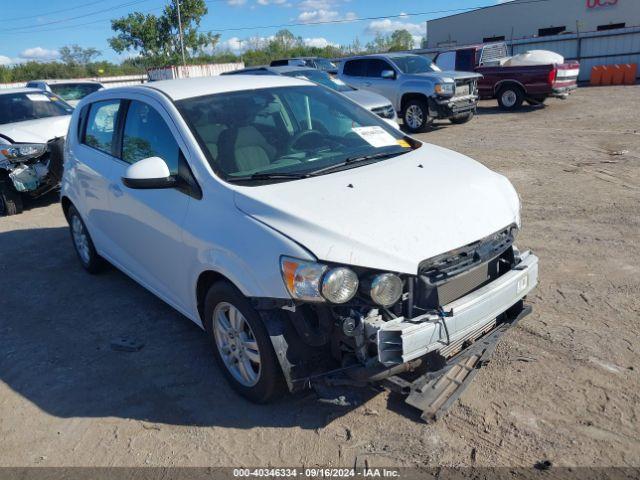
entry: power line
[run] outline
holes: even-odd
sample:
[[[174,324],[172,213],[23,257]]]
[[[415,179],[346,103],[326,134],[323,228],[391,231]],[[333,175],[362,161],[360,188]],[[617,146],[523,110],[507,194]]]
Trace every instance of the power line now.
[[[96,0],[91,2],[63,9],[52,11],[42,12],[38,12],[38,15],[43,16],[66,12],[68,11],[80,9],[85,7],[94,5],[99,3],[103,3],[103,0]],[[26,19],[33,20],[34,16],[33,14],[21,17],[4,18],[2,19],[4,22],[17,20],[21,20]]]

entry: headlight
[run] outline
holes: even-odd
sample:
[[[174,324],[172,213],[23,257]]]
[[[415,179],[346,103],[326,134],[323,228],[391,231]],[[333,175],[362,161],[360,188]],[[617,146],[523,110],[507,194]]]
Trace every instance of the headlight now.
[[[47,144],[12,144],[14,145],[0,147],[0,154],[10,161],[14,162],[23,161],[41,156],[47,151]]]
[[[397,275],[390,273],[385,273],[374,277],[371,283],[369,292],[370,296],[374,302],[382,306],[387,307],[396,303],[401,298],[403,287],[402,280]]]
[[[345,303],[353,298],[357,291],[359,283],[357,275],[351,269],[340,267],[328,271],[324,276],[322,283],[322,294],[324,298],[333,303],[340,304]]]
[[[455,88],[455,84],[453,83],[440,83],[435,85],[435,90],[436,94],[444,96],[453,96]]]
[[[344,303],[352,299],[357,291],[359,282],[356,273],[345,267],[339,267],[331,269],[327,266],[313,262],[307,262],[283,256],[281,260],[281,271],[287,290],[294,299],[313,302],[322,302],[326,300],[332,303]]]

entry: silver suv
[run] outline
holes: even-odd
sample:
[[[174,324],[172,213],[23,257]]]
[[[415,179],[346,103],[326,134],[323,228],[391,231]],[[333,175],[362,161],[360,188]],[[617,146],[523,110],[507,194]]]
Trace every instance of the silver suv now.
[[[347,83],[357,88],[369,89],[388,98],[402,118],[406,128],[413,133],[424,131],[435,119],[448,119],[455,124],[467,123],[473,116],[478,103],[477,82],[481,75],[473,73],[442,71],[426,57],[403,53],[382,54],[354,57],[343,60],[339,67],[338,77]]]

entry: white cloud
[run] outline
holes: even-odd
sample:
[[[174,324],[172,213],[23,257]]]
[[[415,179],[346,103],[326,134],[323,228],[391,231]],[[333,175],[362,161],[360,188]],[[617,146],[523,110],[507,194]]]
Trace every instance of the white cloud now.
[[[0,66],[4,66],[13,64],[14,62],[12,59],[6,56],[0,55]]]
[[[227,0],[227,4],[231,6],[240,6],[245,4],[247,0]]]
[[[306,46],[313,47],[322,48],[330,46],[338,47],[340,45],[330,42],[326,38],[322,37],[317,37],[315,38],[304,38],[303,41]]]
[[[286,0],[257,0],[257,3],[261,5],[282,5],[286,3],[288,1]]]
[[[369,35],[384,34],[389,34],[396,30],[404,29],[415,36],[423,35],[425,31],[424,25],[409,23],[397,20],[385,19],[380,20],[375,20],[369,23],[364,32]]]
[[[303,23],[322,22],[333,21],[337,20],[341,17],[338,12],[334,10],[328,10],[321,9],[317,10],[304,11],[298,15],[298,21]]]
[[[50,49],[46,49],[38,46],[39,47],[35,47],[26,49],[20,53],[20,57],[26,60],[45,61],[49,61],[57,59],[60,55],[57,50]]]

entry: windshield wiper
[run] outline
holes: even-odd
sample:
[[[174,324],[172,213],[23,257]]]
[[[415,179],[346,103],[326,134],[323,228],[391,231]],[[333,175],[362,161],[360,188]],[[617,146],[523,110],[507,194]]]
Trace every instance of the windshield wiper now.
[[[342,162],[310,172],[313,175],[324,174],[342,170],[352,165],[360,163],[373,163],[376,161],[401,155],[405,151],[397,151],[393,152],[382,152],[374,154],[365,155],[348,157]]]
[[[311,175],[307,173],[287,172],[258,172],[250,175],[234,177],[227,178],[227,181],[232,182],[242,181],[261,180],[277,180],[284,179],[282,180],[293,179],[300,179],[309,177]]]

